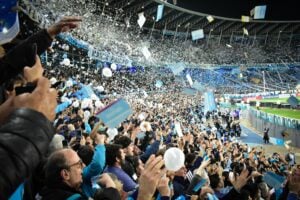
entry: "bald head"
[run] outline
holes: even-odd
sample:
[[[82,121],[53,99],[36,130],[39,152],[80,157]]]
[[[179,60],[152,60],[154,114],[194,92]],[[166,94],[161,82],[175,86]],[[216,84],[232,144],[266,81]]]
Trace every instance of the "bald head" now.
[[[64,176],[65,173],[62,173],[62,171],[67,173],[71,172],[70,166],[79,161],[80,159],[76,152],[74,150],[70,149],[62,149],[57,151],[50,155],[46,164],[45,170],[46,178],[46,185],[50,187],[53,186],[57,185],[58,183],[67,182],[69,178]],[[73,174],[69,175],[72,176],[71,179],[73,178]],[[82,170],[82,168],[79,169]]]

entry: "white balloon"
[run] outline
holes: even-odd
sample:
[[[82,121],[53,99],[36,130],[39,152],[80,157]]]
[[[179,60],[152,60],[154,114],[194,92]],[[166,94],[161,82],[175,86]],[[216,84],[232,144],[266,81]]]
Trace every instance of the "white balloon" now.
[[[57,81],[58,80],[54,77],[53,76],[50,80],[51,85],[54,85]]]
[[[151,126],[150,122],[144,121],[140,124],[140,127],[141,131],[146,132],[147,131],[151,131],[152,127],[151,129]]]
[[[173,147],[167,150],[164,155],[164,159],[165,165],[167,170],[173,171],[177,171],[178,170],[183,166],[184,166],[185,155],[184,154],[180,149]]]
[[[74,101],[72,105],[74,108],[80,107],[79,106],[79,102],[78,101]]]
[[[92,99],[88,99],[87,98],[83,99],[83,101],[81,103],[81,108],[83,109],[89,107],[91,100]]]
[[[109,140],[113,140],[116,135],[118,134],[118,130],[115,128],[108,128],[107,133],[109,137]]]
[[[103,68],[102,72],[103,76],[108,77],[112,77],[112,72],[110,68],[106,67],[104,68]]]
[[[112,63],[111,66],[110,66],[112,70],[116,71],[117,69],[117,65],[114,63]]]
[[[145,117],[144,113],[140,113],[138,116],[138,119],[142,121],[146,118]]]
[[[90,111],[86,110],[85,112],[84,110],[84,119],[89,119],[90,115],[91,115]]]
[[[69,66],[70,64],[70,59],[66,58],[63,60],[63,64],[66,66]]]
[[[65,97],[61,97],[61,102],[65,102],[69,101],[69,99]]]
[[[72,80],[69,80],[66,82],[66,86],[69,87],[73,86],[73,84]]]
[[[92,94],[90,98],[93,100],[99,100],[99,98],[94,94]]]
[[[212,127],[211,131],[214,133],[218,132],[217,131],[217,128],[216,127]]]
[[[104,90],[104,87],[102,86],[98,86],[96,89],[101,92],[105,91]]]

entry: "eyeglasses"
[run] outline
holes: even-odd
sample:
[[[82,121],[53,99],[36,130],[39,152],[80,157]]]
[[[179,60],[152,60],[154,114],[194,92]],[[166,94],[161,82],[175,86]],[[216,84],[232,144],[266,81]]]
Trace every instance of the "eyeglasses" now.
[[[74,166],[81,166],[79,167],[83,168],[83,163],[81,159],[77,162],[73,164],[69,165],[68,164],[68,169],[69,169]]]

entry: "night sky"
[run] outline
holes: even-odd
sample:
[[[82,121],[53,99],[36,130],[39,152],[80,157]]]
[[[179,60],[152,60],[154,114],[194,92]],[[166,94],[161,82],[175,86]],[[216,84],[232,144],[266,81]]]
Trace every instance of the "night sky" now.
[[[258,5],[267,5],[267,8],[265,20],[300,20],[300,5],[299,7],[300,1],[298,0],[290,0],[280,1],[270,0],[266,1],[244,0],[177,0],[177,6],[179,6],[191,10],[213,15],[232,18],[240,19],[242,15],[250,15],[250,10]],[[173,0],[168,0],[169,4],[173,2]]]

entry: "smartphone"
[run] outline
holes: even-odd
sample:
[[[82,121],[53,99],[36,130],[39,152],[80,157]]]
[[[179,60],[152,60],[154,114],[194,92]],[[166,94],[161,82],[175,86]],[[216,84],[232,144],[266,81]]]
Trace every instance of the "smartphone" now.
[[[218,199],[215,195],[208,193],[207,194],[207,199],[210,200],[218,200]]]
[[[24,86],[15,87],[15,91],[17,96],[24,93],[32,93],[36,87],[36,85],[32,83],[28,83]]]
[[[79,130],[77,131],[76,132],[76,138],[77,140],[81,140],[82,134],[80,130]]]
[[[195,187],[193,189],[194,192],[198,192],[204,185],[207,181],[205,180],[207,179],[201,179],[199,183],[197,183]]]
[[[63,148],[67,148],[68,146],[68,141],[67,140],[63,140],[62,142]]]

